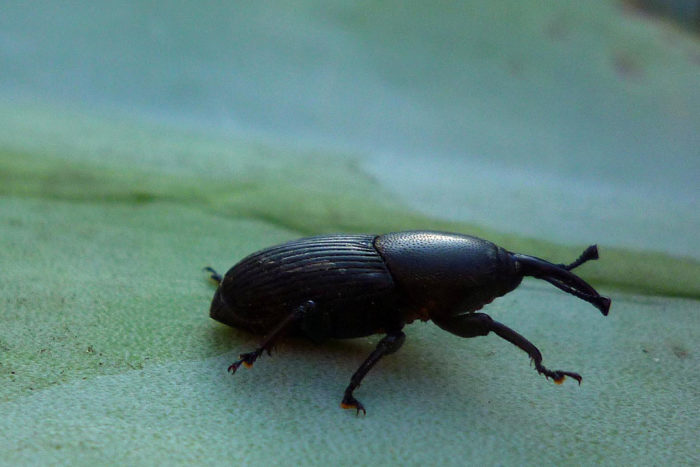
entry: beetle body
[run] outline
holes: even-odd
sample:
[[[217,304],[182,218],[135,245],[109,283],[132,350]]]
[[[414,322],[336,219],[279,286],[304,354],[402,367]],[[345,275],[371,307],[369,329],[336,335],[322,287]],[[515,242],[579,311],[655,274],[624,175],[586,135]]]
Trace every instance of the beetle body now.
[[[387,335],[353,377],[343,400],[343,407],[365,410],[351,394],[367,372],[382,356],[396,351],[404,341],[403,326],[417,319],[433,321],[445,330],[464,337],[472,337],[493,331],[526,351],[535,362],[539,372],[560,382],[566,374],[580,380],[576,373],[549,371],[541,365],[539,351],[521,336],[482,313],[475,312],[498,297],[515,289],[526,275],[538,277],[593,304],[606,315],[611,302],[569,271],[587,260],[597,258],[597,250],[592,246],[575,262],[568,266],[556,265],[534,257],[512,253],[486,240],[466,235],[425,231],[412,231],[375,235],[330,235],[305,238],[265,249],[246,257],[228,271],[224,277],[211,275],[219,284],[210,308],[211,317],[223,323],[268,336],[260,348],[243,356],[229,368],[234,372],[241,363],[251,365],[263,350],[269,350],[277,337],[286,332],[306,335],[317,342],[327,338],[355,338],[383,332]]]
[[[523,278],[516,273],[514,262],[506,251],[492,243],[472,236],[426,232],[400,232],[384,235],[334,235],[305,238],[262,250],[245,258],[226,273],[211,306],[211,317],[226,324],[261,334],[267,333],[287,316],[292,308],[308,300],[315,301],[317,315],[326,317],[327,327],[319,334],[309,337],[348,338],[364,337],[399,324],[441,316],[474,311],[498,297],[514,289]]]

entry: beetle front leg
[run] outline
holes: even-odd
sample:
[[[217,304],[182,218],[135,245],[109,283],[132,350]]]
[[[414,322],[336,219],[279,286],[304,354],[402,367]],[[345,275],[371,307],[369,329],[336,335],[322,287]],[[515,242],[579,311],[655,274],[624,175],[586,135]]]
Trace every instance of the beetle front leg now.
[[[340,406],[345,409],[356,409],[358,416],[361,410],[366,415],[365,407],[353,396],[353,391],[360,386],[361,382],[369,371],[384,355],[388,355],[397,351],[402,345],[405,339],[405,334],[399,330],[388,334],[380,340],[375,349],[352,376],[351,381],[345,391],[343,399]]]
[[[515,345],[527,353],[533,361],[538,372],[548,378],[552,378],[556,384],[562,384],[567,375],[581,383],[582,378],[579,374],[572,372],[558,370],[554,371],[548,369],[542,365],[542,357],[541,353],[537,347],[524,337],[512,329],[492,319],[489,315],[482,313],[471,313],[452,317],[445,319],[438,320],[432,319],[436,324],[447,331],[462,337],[469,337],[484,336],[492,332]]]
[[[312,311],[315,307],[315,302],[310,300],[297,308],[289,315],[275,328],[271,332],[267,334],[258,348],[251,352],[245,353],[240,355],[238,360],[228,367],[228,371],[234,374],[242,364],[248,368],[250,368],[260,355],[265,351],[270,355],[272,347],[277,339],[292,325],[302,319],[304,315]]]

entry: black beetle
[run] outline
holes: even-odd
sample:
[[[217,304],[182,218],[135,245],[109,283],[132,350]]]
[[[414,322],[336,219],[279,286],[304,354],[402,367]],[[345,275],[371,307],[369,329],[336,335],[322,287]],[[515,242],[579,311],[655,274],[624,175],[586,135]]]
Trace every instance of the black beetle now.
[[[476,313],[482,306],[515,289],[525,276],[536,277],[596,306],[604,316],[608,314],[611,301],[570,271],[587,261],[598,258],[597,246],[591,245],[571,265],[554,264],[539,258],[510,252],[490,242],[473,236],[429,231],[409,231],[375,235],[328,235],[305,238],[264,249],[245,258],[228,271],[223,278],[210,268],[211,277],[218,285],[210,310],[211,317],[225,324],[266,335],[259,348],[243,355],[228,368],[233,373],[243,364],[248,367],[265,351],[269,353],[276,339],[285,332],[305,335],[315,341],[331,338],[355,338],[380,333],[387,334],[353,375],[345,391],[341,406],[365,412],[364,406],[352,395],[364,377],[380,358],[398,350],[406,337],[401,328],[415,320],[431,320],[443,329],[462,337],[484,336],[491,331],[525,351],[534,362],[537,371],[560,384],[568,375],[581,383],[581,376],[573,372],[549,370],[542,365],[542,355],[534,345],[521,335],[483,313]]]

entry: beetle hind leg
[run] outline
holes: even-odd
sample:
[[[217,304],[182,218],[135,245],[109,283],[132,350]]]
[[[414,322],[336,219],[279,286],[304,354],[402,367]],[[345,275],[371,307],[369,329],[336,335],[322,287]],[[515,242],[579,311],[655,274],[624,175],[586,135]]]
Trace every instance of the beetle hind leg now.
[[[223,279],[222,277],[217,271],[210,267],[206,267],[202,269],[209,273],[210,273],[209,278],[215,285],[219,286],[221,283]]]
[[[566,376],[573,378],[580,384],[583,378],[577,373],[559,370],[548,370],[542,363],[542,355],[538,348],[523,336],[512,329],[499,322],[492,319],[489,315],[482,313],[471,313],[442,320],[432,320],[439,326],[447,331],[462,337],[468,337],[485,336],[491,331],[526,352],[534,363],[537,371],[541,374],[548,378],[552,378],[555,383],[560,384],[564,381]]]
[[[303,316],[315,308],[315,302],[310,300],[298,307],[269,333],[266,336],[258,348],[251,352],[245,353],[240,355],[238,360],[228,367],[228,372],[235,373],[242,364],[249,369],[261,354],[266,351],[270,355],[275,342],[291,326],[303,318]]]

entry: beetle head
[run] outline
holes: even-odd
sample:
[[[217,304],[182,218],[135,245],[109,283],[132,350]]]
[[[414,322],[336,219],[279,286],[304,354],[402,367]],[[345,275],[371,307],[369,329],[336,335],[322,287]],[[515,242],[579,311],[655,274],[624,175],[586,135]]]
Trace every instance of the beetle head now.
[[[608,314],[611,302],[609,298],[601,296],[595,289],[582,279],[571,272],[571,270],[590,260],[598,259],[598,253],[596,245],[591,245],[581,254],[577,260],[568,265],[551,263],[545,260],[531,256],[519,254],[513,254],[513,258],[519,266],[520,270],[524,276],[530,276],[545,280],[560,289],[592,304],[600,310],[604,316]]]

